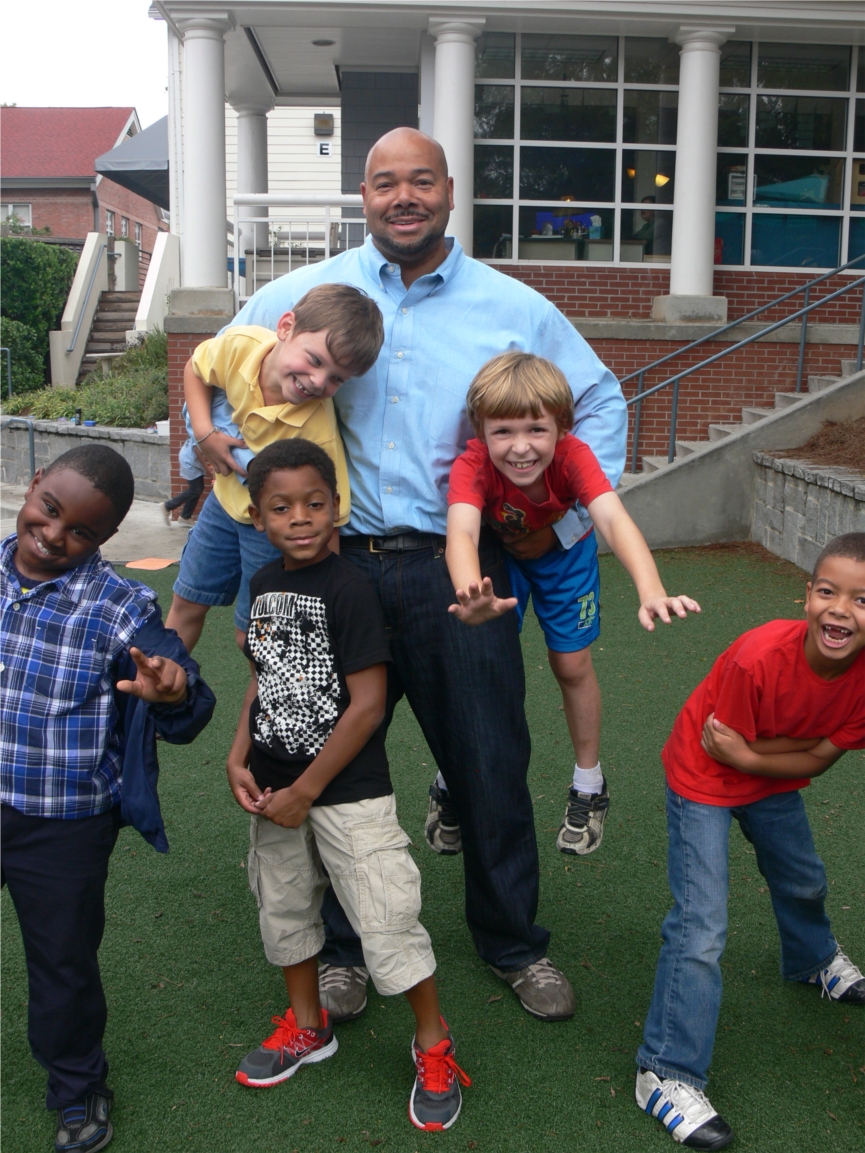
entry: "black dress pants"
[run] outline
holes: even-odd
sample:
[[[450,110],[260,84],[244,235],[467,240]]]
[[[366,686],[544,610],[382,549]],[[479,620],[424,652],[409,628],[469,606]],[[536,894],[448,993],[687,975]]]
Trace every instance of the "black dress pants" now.
[[[28,1037],[33,1056],[48,1072],[46,1107],[51,1110],[74,1104],[105,1084],[109,1068],[102,1044],[107,1015],[97,956],[105,924],[104,893],[109,861],[119,831],[119,808],[98,816],[65,820],[28,816],[3,803],[2,808],[2,883],[7,885],[18,916],[25,949],[29,982]]]

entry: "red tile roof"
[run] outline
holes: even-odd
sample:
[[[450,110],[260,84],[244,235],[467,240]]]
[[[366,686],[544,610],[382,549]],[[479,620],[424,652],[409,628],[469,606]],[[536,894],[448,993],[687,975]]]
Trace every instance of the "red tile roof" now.
[[[1,172],[3,177],[95,177],[94,162],[97,157],[113,148],[134,110],[130,107],[76,108],[47,107],[43,108],[7,107],[0,110],[0,134],[2,138]]]

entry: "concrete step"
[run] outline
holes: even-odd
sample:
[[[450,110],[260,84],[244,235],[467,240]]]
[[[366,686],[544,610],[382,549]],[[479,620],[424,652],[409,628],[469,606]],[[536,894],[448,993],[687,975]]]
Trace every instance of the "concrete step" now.
[[[747,425],[751,425],[760,422],[773,412],[773,409],[765,408],[754,406],[749,406],[741,408],[742,418],[742,422]]]
[[[745,426],[741,423],[711,423],[708,427],[708,435],[710,441],[715,442],[724,439],[733,434],[740,431]]]
[[[642,479],[644,473],[624,472],[621,477],[617,488],[620,490],[625,488],[636,481]]]
[[[106,340],[93,340],[89,341],[85,349],[85,355],[117,351],[122,352],[126,351],[125,337],[121,340],[110,341]]]
[[[113,334],[125,333],[129,327],[134,327],[134,318],[127,323],[118,323],[115,319],[110,321],[106,319],[94,321],[91,329],[91,333],[108,334]]]
[[[696,453],[707,447],[711,442],[708,440],[692,441],[676,440],[675,445],[676,455],[676,459]]]
[[[857,370],[856,365],[856,359],[841,359],[841,373],[842,377],[850,376],[855,374]]]
[[[775,401],[774,405],[775,410],[788,408],[798,403],[808,395],[807,393],[780,393],[776,392],[774,395]]]
[[[837,376],[821,375],[808,375],[808,389],[809,393],[814,393],[822,391],[837,383],[841,378]]]
[[[643,474],[656,472],[668,467],[669,462],[666,455],[642,455]]]
[[[123,304],[132,302],[138,303],[142,295],[140,291],[114,292],[110,292],[106,291],[101,294],[100,303],[115,304]]]

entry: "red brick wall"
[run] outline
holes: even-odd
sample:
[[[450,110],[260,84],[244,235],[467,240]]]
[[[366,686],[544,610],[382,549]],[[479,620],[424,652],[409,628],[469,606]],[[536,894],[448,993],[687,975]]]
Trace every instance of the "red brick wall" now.
[[[216,330],[210,334],[185,334],[167,333],[168,355],[168,369],[171,469],[171,490],[174,495],[186,487],[186,483],[180,476],[178,460],[178,454],[187,437],[186,427],[181,412],[184,401],[183,396],[183,373],[186,364],[198,344],[216,334]],[[204,497],[210,490],[210,480],[205,478]],[[196,511],[200,512],[203,500],[199,504]]]
[[[105,229],[105,210],[113,210],[115,214],[115,235],[121,237],[121,217],[126,217],[129,221],[129,239],[135,240],[135,222],[141,223],[143,227],[142,247],[145,252],[152,253],[158,231],[168,229],[159,219],[156,208],[153,204],[110,180],[103,178],[97,187],[97,195],[100,207],[100,228]]]
[[[669,270],[655,266],[644,268],[593,267],[584,263],[570,265],[496,265],[499,271],[523,281],[553,301],[566,315],[590,318],[625,318],[650,319],[653,297],[669,293]],[[728,297],[728,319],[735,319],[814,278],[814,273],[781,271],[777,272],[715,268],[714,293]],[[858,324],[861,295],[855,290],[810,314],[816,322]],[[849,282],[850,276],[840,275],[817,286],[812,300],[832,292]],[[793,298],[783,309],[766,311],[759,319],[768,322],[778,319],[801,306],[802,297]]]
[[[92,193],[87,189],[24,189],[9,193],[4,192],[4,198],[11,202],[31,203],[32,225],[35,229],[49,227],[54,236],[70,239],[83,239],[94,227],[94,210]]]

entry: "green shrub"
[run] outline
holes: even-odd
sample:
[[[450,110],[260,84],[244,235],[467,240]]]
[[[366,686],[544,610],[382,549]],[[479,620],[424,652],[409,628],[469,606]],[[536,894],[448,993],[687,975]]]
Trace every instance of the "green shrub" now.
[[[167,340],[164,333],[158,330],[148,334],[145,340],[114,361],[110,374],[103,378],[101,368],[92,373],[76,388],[48,388],[4,401],[3,415],[25,414],[37,419],[73,418],[77,409],[81,408],[83,420],[94,420],[98,424],[119,427],[143,428],[168,417]]]
[[[26,343],[39,358],[40,368],[35,370],[39,376],[37,387],[47,378],[49,344],[48,332],[58,328],[78,262],[78,255],[65,247],[14,237],[0,238],[0,274],[2,278],[2,316],[27,327],[32,335]],[[19,334],[19,342],[24,338]]]
[[[0,319],[0,345],[8,349],[11,355],[11,361],[13,394],[23,393],[42,388],[45,382],[45,371],[44,358],[39,347],[36,335],[31,328],[17,320],[2,315]],[[8,395],[8,372],[5,353],[0,362],[0,378],[2,385],[0,392],[4,397]]]

